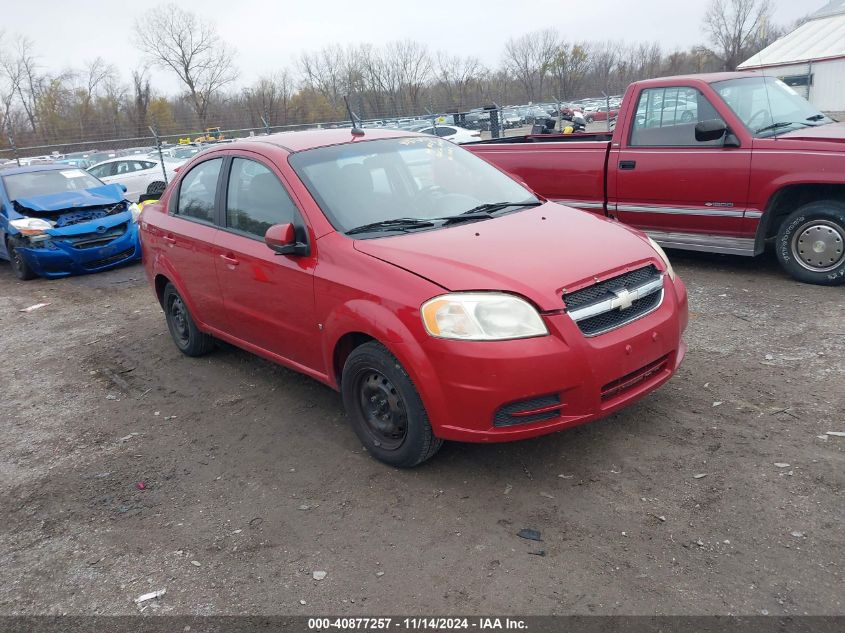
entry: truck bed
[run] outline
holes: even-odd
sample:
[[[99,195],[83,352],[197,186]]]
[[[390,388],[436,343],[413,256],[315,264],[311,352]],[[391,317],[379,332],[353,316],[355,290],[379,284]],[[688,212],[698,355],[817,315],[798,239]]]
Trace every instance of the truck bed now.
[[[538,194],[554,201],[585,210],[601,213],[606,213],[606,168],[612,135],[605,133],[568,134],[557,134],[517,136],[463,144],[462,148],[476,154],[521,181]]]

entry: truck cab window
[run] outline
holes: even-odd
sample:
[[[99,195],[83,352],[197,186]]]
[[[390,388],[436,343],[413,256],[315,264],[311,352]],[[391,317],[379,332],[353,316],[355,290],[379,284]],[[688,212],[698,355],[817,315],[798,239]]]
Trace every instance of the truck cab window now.
[[[719,117],[710,102],[698,90],[687,87],[662,87],[643,90],[640,96],[631,129],[630,146],[684,146],[717,145],[722,141],[701,143],[695,140],[695,125],[701,121]]]

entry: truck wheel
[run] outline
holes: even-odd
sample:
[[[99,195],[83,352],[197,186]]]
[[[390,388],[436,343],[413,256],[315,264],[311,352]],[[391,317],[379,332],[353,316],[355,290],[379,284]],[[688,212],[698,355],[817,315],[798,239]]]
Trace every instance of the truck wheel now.
[[[802,282],[821,285],[840,285],[845,283],[845,203],[834,200],[823,200],[804,205],[788,216],[780,226],[777,237],[777,256],[783,268],[794,278]]]
[[[12,269],[16,276],[21,280],[31,280],[39,277],[32,269],[21,254],[17,250],[18,240],[10,236],[6,242],[7,252]]]
[[[201,356],[209,352],[213,347],[213,337],[199,330],[193,320],[182,298],[172,284],[168,283],[164,290],[162,301],[169,331],[178,349],[184,354],[191,357]]]
[[[355,432],[367,450],[377,459],[390,465],[402,468],[411,468],[431,458],[441,447],[443,441],[434,436],[428,417],[421,399],[409,376],[396,358],[381,343],[369,342],[354,349],[346,361],[342,372],[341,387],[344,404]]]

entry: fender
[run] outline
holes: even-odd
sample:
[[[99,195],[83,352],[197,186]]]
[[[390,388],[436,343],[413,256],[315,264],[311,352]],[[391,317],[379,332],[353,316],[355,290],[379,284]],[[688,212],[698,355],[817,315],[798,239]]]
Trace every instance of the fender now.
[[[399,361],[410,376],[422,399],[433,425],[437,424],[439,416],[437,412],[445,410],[445,399],[436,373],[420,343],[420,336],[428,336],[422,329],[422,322],[418,325],[419,331],[415,332],[412,325],[402,320],[397,313],[389,307],[369,300],[357,299],[344,303],[329,315],[324,324],[323,351],[324,360],[334,387],[339,389],[334,369],[334,351],[338,343],[344,335],[355,332],[363,333],[382,343]]]

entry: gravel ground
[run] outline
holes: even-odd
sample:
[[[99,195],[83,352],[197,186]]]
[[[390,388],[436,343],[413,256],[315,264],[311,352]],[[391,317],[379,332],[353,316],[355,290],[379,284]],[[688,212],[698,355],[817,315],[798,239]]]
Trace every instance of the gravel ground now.
[[[845,430],[845,289],[796,284],[780,272],[773,258],[747,259],[674,253],[677,269],[689,286],[691,311],[688,358],[672,382],[633,407],[597,423],[522,443],[499,445],[447,444],[434,460],[412,471],[395,471],[368,458],[347,426],[338,394],[309,379],[227,346],[200,360],[182,357],[168,338],[163,316],[138,265],[96,276],[18,283],[6,266],[0,267],[2,434],[0,438],[0,614],[166,614],[457,613],[582,614],[843,614],[845,438],[825,434]],[[168,593],[139,607],[132,599],[160,588]],[[542,543],[517,538],[521,528],[540,530]],[[25,314],[21,309],[41,301],[50,305]]]

